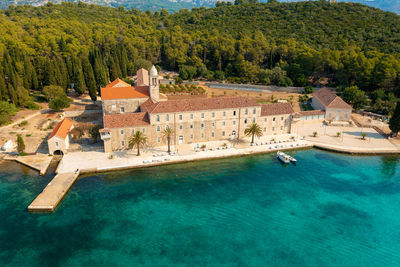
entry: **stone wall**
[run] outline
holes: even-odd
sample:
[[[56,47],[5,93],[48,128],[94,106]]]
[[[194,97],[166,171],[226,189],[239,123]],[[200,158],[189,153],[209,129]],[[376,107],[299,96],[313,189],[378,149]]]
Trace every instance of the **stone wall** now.
[[[103,100],[103,107],[102,105],[104,115],[114,114],[127,113],[132,113],[137,111],[140,105],[148,99],[149,98],[136,98],[132,99],[119,99],[107,100]],[[123,113],[121,110],[124,109]]]

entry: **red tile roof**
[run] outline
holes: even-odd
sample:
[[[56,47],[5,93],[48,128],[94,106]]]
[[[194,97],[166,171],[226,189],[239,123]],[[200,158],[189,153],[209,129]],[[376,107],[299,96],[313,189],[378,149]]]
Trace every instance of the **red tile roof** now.
[[[306,116],[319,115],[324,115],[325,113],[324,111],[320,110],[311,110],[307,111],[301,111],[298,113],[302,116]]]
[[[146,126],[150,125],[149,122],[148,117],[146,112],[142,112],[138,113],[130,113],[120,114],[104,115],[104,128],[108,129],[115,128],[135,127],[138,126]]]
[[[158,113],[170,113],[175,112],[198,111],[204,110],[223,109],[237,108],[259,106],[259,104],[253,100],[248,98],[242,97],[217,97],[215,98],[196,98],[190,99],[172,100],[159,102],[155,102],[150,99],[141,105],[141,112]]]
[[[73,122],[68,119],[64,119],[58,123],[50,135],[48,139],[48,140],[55,136],[65,139],[67,136],[73,125],[72,123]]]
[[[130,86],[128,87],[111,87],[101,88],[101,96],[102,100],[122,99],[137,98],[149,98],[148,91],[146,93],[141,87],[139,92],[137,89],[136,91],[134,87]]]
[[[122,86],[120,87],[127,87],[131,86],[131,85],[118,78],[116,79],[112,82],[110,84],[106,85],[106,88],[113,87],[114,87],[119,84]]]
[[[270,104],[265,104],[261,105],[261,116],[270,116],[274,115],[291,114],[295,112],[290,104],[291,103],[274,103]]]
[[[326,107],[333,108],[337,108],[352,109],[352,107],[344,101],[338,96],[330,90],[327,88],[323,88],[316,91],[313,95],[313,97],[317,97],[322,104]]]

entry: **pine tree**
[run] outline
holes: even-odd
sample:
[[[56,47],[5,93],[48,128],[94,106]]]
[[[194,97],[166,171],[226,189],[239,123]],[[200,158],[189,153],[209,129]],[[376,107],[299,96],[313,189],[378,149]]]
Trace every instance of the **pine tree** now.
[[[395,110],[391,118],[390,119],[389,123],[389,127],[393,134],[394,133],[397,137],[397,135],[400,130],[400,106],[399,102],[397,102]]]

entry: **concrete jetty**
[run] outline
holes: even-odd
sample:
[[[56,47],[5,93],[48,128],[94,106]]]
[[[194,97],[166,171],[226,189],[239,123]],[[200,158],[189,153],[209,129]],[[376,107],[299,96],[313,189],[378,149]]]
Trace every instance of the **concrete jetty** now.
[[[3,158],[6,160],[13,160],[22,164],[38,171],[39,171],[40,175],[45,175],[53,158],[53,156],[49,156],[48,154],[34,154],[36,155],[18,156],[8,155]]]
[[[56,175],[53,179],[45,188],[28,207],[28,211],[33,212],[53,212],[66,194],[78,177],[79,175],[79,171],[73,172],[64,173]]]

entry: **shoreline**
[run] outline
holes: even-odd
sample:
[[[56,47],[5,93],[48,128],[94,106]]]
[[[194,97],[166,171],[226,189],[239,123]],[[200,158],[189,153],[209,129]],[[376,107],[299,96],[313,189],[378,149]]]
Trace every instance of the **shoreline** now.
[[[291,151],[309,149],[318,149],[336,153],[352,155],[364,155],[368,156],[379,155],[400,155],[400,151],[395,149],[389,150],[382,150],[377,149],[368,151],[364,150],[347,149],[343,147],[339,148],[331,146],[303,140],[302,145],[291,147],[283,147],[268,149],[265,146],[244,148],[239,149],[233,148],[228,149],[222,152],[229,152],[227,153],[211,153],[214,155],[210,155],[205,151],[197,152],[196,154],[179,156],[175,160],[174,156],[167,156],[170,160],[161,160],[157,162],[144,163],[140,162],[121,164],[117,166],[107,166],[98,168],[96,167],[79,169],[81,175],[86,175],[96,173],[103,173],[108,172],[151,167],[185,163],[208,160],[229,158],[238,157],[242,157],[252,155],[259,155],[273,153],[280,151]],[[60,164],[57,169],[57,173],[59,174]],[[143,157],[140,161],[147,159]],[[155,160],[157,158],[150,158]],[[63,173],[63,169],[61,173]]]

